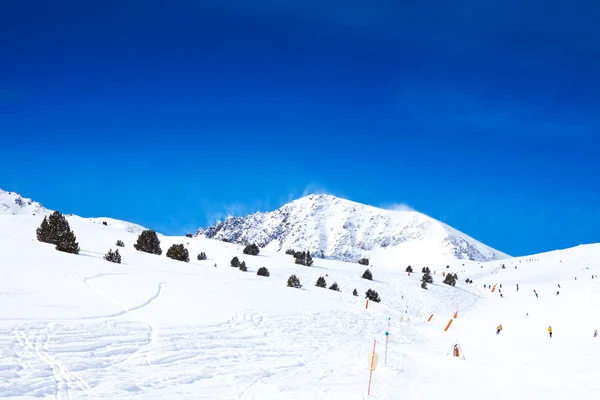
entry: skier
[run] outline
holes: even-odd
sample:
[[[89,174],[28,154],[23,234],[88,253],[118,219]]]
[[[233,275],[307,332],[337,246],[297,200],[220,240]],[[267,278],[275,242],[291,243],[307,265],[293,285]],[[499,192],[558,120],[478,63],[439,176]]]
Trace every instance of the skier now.
[[[539,297],[536,290],[535,289],[533,290],[535,295],[536,295],[536,298],[540,298]]]
[[[598,331],[597,333],[597,328],[594,333],[594,337],[597,337]]]
[[[559,295],[559,291],[557,291],[556,295]]]
[[[501,293],[500,292],[500,297],[504,298],[503,297],[503,294]]]
[[[502,325],[501,324],[497,327],[497,331],[496,334],[499,334],[503,329]]]
[[[552,338],[552,329],[550,325],[547,330],[549,334],[549,337]]]
[[[500,288],[502,288],[502,284],[500,284]]]
[[[484,289],[487,289],[486,285],[484,283]]]
[[[519,291],[519,284],[516,284],[516,290]]]
[[[561,287],[559,283],[558,286],[559,290]]]

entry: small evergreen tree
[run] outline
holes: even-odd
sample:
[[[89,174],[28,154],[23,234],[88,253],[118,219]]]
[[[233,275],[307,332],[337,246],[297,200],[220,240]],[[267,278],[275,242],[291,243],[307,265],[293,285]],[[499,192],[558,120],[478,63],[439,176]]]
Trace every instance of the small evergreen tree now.
[[[124,247],[125,246],[123,241],[121,240],[117,240],[116,242],[116,246],[120,247]]]
[[[299,251],[294,254],[295,259],[295,263],[298,264],[307,266],[311,266],[313,264],[313,260],[310,251],[306,252],[305,251],[299,252]]]
[[[358,296],[358,293],[356,287],[353,292],[354,297],[355,296]]]
[[[426,289],[427,289],[427,284],[429,283],[433,283],[433,279],[430,274],[429,272],[425,272],[422,278],[421,282],[421,288]]]
[[[410,265],[406,268],[406,272],[411,273],[413,273],[413,270],[411,266]]]
[[[66,233],[62,234],[57,245],[56,246],[56,250],[72,254],[79,254],[80,249],[75,236],[74,232],[69,229]]]
[[[41,242],[48,243],[49,243],[50,237],[50,229],[48,221],[46,216],[44,216],[44,218],[39,228],[37,228],[36,232],[37,240]]]
[[[368,268],[363,274],[362,277],[363,279],[372,280],[373,277],[371,272]]]
[[[56,245],[60,242],[62,236],[70,231],[70,226],[64,215],[57,211],[55,211],[48,217],[43,220],[40,227],[36,231],[36,236],[39,241]]]
[[[107,226],[108,225],[106,221],[104,221],[101,223],[105,226]]]
[[[377,292],[369,288],[365,294],[367,299],[379,303],[381,300]]]
[[[156,233],[154,230],[145,230],[138,236],[137,243],[133,245],[136,250],[152,254],[161,255],[162,251],[160,247],[160,242]]]
[[[242,261],[239,266],[239,268],[240,270],[245,272],[247,271],[247,267],[245,261]]]
[[[251,255],[258,255],[260,251],[259,247],[255,244],[251,244],[251,245],[246,246],[243,251],[244,254]]]
[[[168,250],[166,254],[166,256],[172,259],[185,262],[189,262],[189,253],[187,249],[185,248],[183,244],[173,244]]]
[[[237,256],[236,256],[234,257],[233,257],[230,263],[230,266],[233,267],[239,268],[240,264],[240,262]]]
[[[258,269],[257,274],[257,275],[262,276],[268,277],[271,275],[266,267],[262,267]]]
[[[452,274],[447,274],[443,282],[444,283],[451,286],[455,286],[456,284],[456,279],[454,275]]]
[[[288,278],[287,285],[288,287],[299,288],[303,287],[302,286],[299,279],[296,275],[292,275]]]
[[[296,253],[296,251],[292,249],[287,249],[285,253],[285,254],[290,255],[295,255]]]
[[[193,238],[193,235],[189,233],[185,235],[187,238]]]
[[[207,256],[206,256],[205,252],[202,252],[198,254],[197,259],[198,260],[200,261],[207,260]]]
[[[118,248],[114,253],[111,248],[108,253],[103,257],[105,259],[104,260],[115,263],[121,263],[121,256],[119,253]]]
[[[429,274],[431,272],[429,268],[430,267],[423,267],[422,269],[422,273],[426,273]]]
[[[319,277],[316,283],[317,288],[318,287],[325,288],[327,286],[325,278],[321,276],[322,277]]]
[[[359,264],[367,266],[369,265],[369,259],[365,258],[361,258],[358,262]]]
[[[328,288],[331,290],[333,290],[338,292],[342,291],[339,288],[338,284],[335,282]]]

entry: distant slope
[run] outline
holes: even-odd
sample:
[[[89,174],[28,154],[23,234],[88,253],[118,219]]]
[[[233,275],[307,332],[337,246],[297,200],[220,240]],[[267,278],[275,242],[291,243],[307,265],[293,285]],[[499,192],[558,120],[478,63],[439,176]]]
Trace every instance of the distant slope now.
[[[51,214],[53,211],[46,208],[38,202],[14,192],[8,192],[0,189],[0,215],[12,215],[35,216],[40,216],[40,223],[43,216]],[[147,228],[140,225],[133,223],[110,218],[85,218],[68,214],[68,219],[73,217],[85,219],[95,223],[101,224],[106,221],[107,226],[127,232],[139,234]]]
[[[394,211],[381,209],[328,195],[310,195],[288,203],[276,211],[263,213],[259,212],[245,217],[231,217],[208,228],[198,230],[196,236],[228,241],[243,244],[255,243],[276,252],[288,249],[309,250],[319,257],[348,261],[355,261],[364,256],[387,263],[391,260],[411,260],[440,262],[449,258],[462,260],[487,261],[507,258],[510,256],[489,247],[435,219],[414,211]]]
[[[51,211],[42,206],[40,203],[36,202],[29,198],[26,198],[15,192],[8,192],[0,189],[0,214],[15,215],[48,215]]]

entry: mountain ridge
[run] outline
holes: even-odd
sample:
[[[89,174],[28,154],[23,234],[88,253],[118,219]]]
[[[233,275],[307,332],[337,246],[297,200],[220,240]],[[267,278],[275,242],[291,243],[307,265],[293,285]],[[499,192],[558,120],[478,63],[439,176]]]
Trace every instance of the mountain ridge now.
[[[486,261],[510,258],[507,254],[494,249],[451,227],[424,214],[410,210],[387,210],[324,194],[312,194],[292,201],[273,211],[267,212],[258,212],[242,217],[230,217],[206,228],[201,228],[196,232],[195,236],[246,244],[254,243],[274,251],[284,251],[288,248],[299,250],[310,250],[318,257],[349,261],[355,261],[362,257],[385,258],[395,257],[411,259],[417,253],[421,255],[430,252],[432,257],[442,259],[448,256],[457,259],[479,261]],[[409,253],[415,253],[412,257],[403,257]]]

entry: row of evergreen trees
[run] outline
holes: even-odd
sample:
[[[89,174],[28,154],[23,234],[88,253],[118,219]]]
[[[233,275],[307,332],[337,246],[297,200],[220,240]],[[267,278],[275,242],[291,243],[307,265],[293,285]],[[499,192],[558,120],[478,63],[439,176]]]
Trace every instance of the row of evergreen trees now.
[[[287,285],[289,287],[298,288],[302,287],[300,280],[296,275],[292,275],[288,278]],[[365,297],[370,300],[376,302],[382,301],[377,292],[369,288],[365,293]],[[315,286],[323,288],[327,287],[326,279],[321,275],[317,280]],[[335,291],[340,292],[341,291],[336,281],[328,288]],[[356,287],[353,291],[353,296],[359,296]]]

